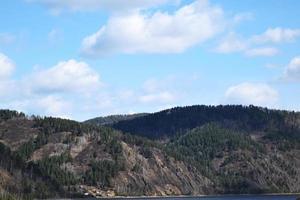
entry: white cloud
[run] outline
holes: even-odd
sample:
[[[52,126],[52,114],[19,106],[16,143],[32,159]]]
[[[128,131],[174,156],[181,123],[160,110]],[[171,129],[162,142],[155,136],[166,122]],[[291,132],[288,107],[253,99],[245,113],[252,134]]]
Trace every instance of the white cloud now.
[[[96,112],[109,114],[116,113],[126,113],[130,110],[141,110],[142,112],[158,110],[169,105],[178,105],[179,101],[182,100],[182,97],[185,93],[184,89],[176,86],[179,77],[169,76],[162,79],[158,79],[152,78],[145,81],[140,88],[133,89],[119,88],[106,88],[106,90],[99,93],[90,100],[90,102],[85,104],[85,108],[86,112]],[[185,84],[183,79],[179,85],[181,86]]]
[[[166,107],[170,105],[178,105],[179,100],[183,98],[181,95],[185,92],[184,89],[175,86],[174,80],[168,77],[161,79],[154,79],[152,78],[144,82],[141,87],[135,89],[121,88],[115,88],[111,87],[105,88],[101,91],[96,93],[90,98],[86,99],[79,104],[84,109],[83,113],[94,116],[116,114],[124,113],[125,114],[133,110],[140,110],[140,112],[151,112],[159,110]]]
[[[11,75],[15,68],[15,65],[13,61],[5,55],[1,53],[0,54],[0,79],[9,77]]]
[[[12,80],[11,77],[15,69],[15,65],[13,60],[12,60],[4,54],[0,53],[0,97],[2,102],[7,101],[9,101],[13,99],[13,96],[19,93],[19,88],[17,84],[17,81]]]
[[[176,100],[176,96],[170,92],[166,91],[163,92],[155,93],[143,95],[139,97],[139,101],[143,103],[167,103],[174,102]]]
[[[47,95],[49,96],[22,96],[14,100],[10,101],[4,106],[7,108],[24,112],[27,114],[36,114],[44,116],[51,116],[56,117],[69,118],[70,120],[72,113],[72,103],[59,96]]]
[[[280,51],[276,48],[272,47],[259,47],[261,48],[256,48],[250,49],[245,52],[247,56],[253,57],[254,56],[264,56],[268,57],[277,55],[279,52]]]
[[[217,45],[216,51],[220,53],[229,53],[238,52],[246,50],[248,45],[246,41],[237,35],[233,32],[231,32],[224,38],[222,40],[218,46]]]
[[[166,104],[169,104],[177,102],[181,97],[181,96],[184,92],[183,91],[179,92],[178,89],[180,87],[175,84],[180,81],[182,87],[184,85],[187,80],[180,80],[179,81],[180,77],[172,75],[168,76],[163,79],[159,79],[151,78],[145,81],[142,87],[140,92],[137,95],[137,100],[142,103],[147,104],[164,104],[163,107]],[[178,94],[181,93],[181,95]]]
[[[86,92],[94,90],[100,87],[103,84],[101,84],[99,75],[89,67],[89,65],[83,62],[79,62],[75,60],[64,61],[60,62],[56,65],[48,69],[40,70],[32,74],[27,80],[30,84],[30,88],[36,92],[54,93],[58,92]]]
[[[261,44],[262,43],[273,43],[290,42],[294,41],[297,37],[300,37],[300,29],[291,29],[278,27],[276,28],[270,28],[266,30],[263,34],[254,36],[251,39],[253,42]]]
[[[50,11],[54,14],[58,14],[64,11],[87,11],[102,10],[119,11],[123,11],[135,9],[142,9],[150,7],[156,6],[170,2],[176,3],[179,1],[177,0],[26,0],[27,2],[38,3],[45,6],[50,9]]]
[[[125,53],[129,54],[136,53],[179,53],[193,46],[206,41],[214,36],[222,30],[224,26],[224,21],[223,10],[218,7],[210,5],[208,1],[204,0],[198,0],[190,4],[182,7],[173,13],[161,12],[156,12],[152,14],[146,13],[136,12],[124,15],[120,15],[111,17],[105,26],[104,26],[97,32],[85,38],[82,43],[82,50],[84,54],[91,56],[100,56],[104,54],[115,53]]]
[[[160,91],[161,89],[165,89],[167,83],[168,84],[170,82],[174,82],[170,80],[171,78],[169,77],[162,80],[160,80],[153,78],[149,79],[144,82],[143,87],[142,87],[144,91],[150,93]]]
[[[272,47],[255,47],[255,45],[252,41],[248,39],[244,39],[236,34],[234,33],[229,33],[226,37],[222,39],[222,40],[216,48],[216,52],[220,53],[224,53],[226,54],[228,53],[241,52],[247,56],[252,57],[259,56],[263,56],[268,57],[277,55],[279,52],[278,48]]]
[[[82,120],[94,116],[122,113],[126,113],[130,110],[153,111],[158,110],[169,105],[177,105],[182,96],[185,92],[183,88],[185,83],[183,79],[179,79],[172,75],[162,79],[149,79],[142,84],[142,86],[134,89],[122,88],[115,88],[112,86],[101,83],[99,76],[88,64],[74,60],[60,62],[49,68],[35,68],[33,72],[26,75],[18,79],[13,80],[9,78],[0,80],[0,107],[5,108],[14,109],[25,112],[29,114],[35,114],[76,119]],[[191,81],[189,78],[184,80]]]
[[[296,56],[298,57],[295,57],[291,60],[289,64],[286,68],[284,74],[284,79],[292,81],[300,81],[300,56]]]
[[[15,81],[7,79],[7,78],[1,80],[1,76],[0,79],[0,97],[3,102],[5,99],[9,99],[8,100],[12,97],[11,96],[18,92],[17,87]]]
[[[254,18],[253,13],[249,12],[243,12],[245,13],[240,13],[235,15],[233,19],[233,22],[237,24],[238,23],[245,21],[253,20]]]
[[[228,88],[225,94],[226,99],[229,103],[238,104],[243,104],[247,105],[251,104],[261,106],[272,106],[276,104],[278,100],[278,92],[274,89],[269,86],[270,85],[259,83],[250,83],[247,82],[232,86]]]
[[[241,52],[247,56],[274,56],[278,54],[279,50],[275,47],[271,46],[263,47],[257,45],[262,45],[267,43],[275,45],[275,44],[287,42],[292,42],[296,40],[300,35],[300,29],[276,28],[270,28],[260,35],[256,35],[245,38],[242,37],[233,32],[231,32],[221,40],[215,49],[216,52],[221,53],[228,53]]]
[[[48,115],[57,117],[70,118],[70,113],[68,115],[68,111],[70,112],[71,104],[71,103],[66,101],[59,97],[53,96],[48,96],[44,97],[36,99],[34,105],[38,107],[39,110],[43,110],[45,115]]]

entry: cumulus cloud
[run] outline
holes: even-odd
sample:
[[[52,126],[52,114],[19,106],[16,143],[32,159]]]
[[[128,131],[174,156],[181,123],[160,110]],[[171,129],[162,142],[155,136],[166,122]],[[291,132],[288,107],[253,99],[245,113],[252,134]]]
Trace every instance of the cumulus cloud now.
[[[228,88],[225,94],[226,99],[229,103],[240,104],[248,105],[251,104],[261,106],[271,106],[276,104],[278,100],[278,92],[267,84],[259,83],[250,83],[246,82],[236,85],[232,86]]]
[[[256,47],[256,45],[248,39],[244,39],[236,34],[234,33],[230,33],[229,35],[222,39],[222,40],[216,48],[216,52],[221,53],[226,53],[224,54],[232,53],[241,52],[245,55],[250,57],[263,56],[268,57],[277,55],[279,52],[278,48],[272,47]]]
[[[163,90],[167,88],[169,83],[173,82],[174,77],[170,77],[163,79],[159,80],[154,78],[151,78],[145,81],[142,87],[143,91],[148,92],[146,93],[151,93]]]
[[[0,63],[4,63],[7,65],[0,65],[1,67],[1,74],[6,76],[6,78],[2,80],[0,79],[0,95],[1,99],[0,106],[6,108],[15,109],[33,114],[48,115],[67,118],[73,118],[75,115],[80,116],[82,111],[81,107],[89,103],[88,99],[93,99],[95,94],[101,92],[102,85],[99,74],[92,69],[87,63],[74,60],[62,61],[52,67],[43,69],[37,69],[31,73],[25,75],[21,78],[14,80],[8,77],[9,73],[2,66],[7,66],[8,61],[10,61],[6,56],[2,56]],[[80,103],[79,108],[75,110],[73,108],[74,105]]]
[[[247,56],[266,56],[268,57],[278,55],[279,51],[276,47],[268,45],[276,45],[280,43],[291,42],[295,41],[300,35],[300,29],[294,29],[282,28],[278,27],[276,28],[271,28],[267,29],[264,33],[257,35],[251,36],[247,38],[244,38],[233,32],[231,32],[221,40],[215,49],[219,53],[228,53],[241,52]],[[260,46],[267,44],[268,46]]]
[[[180,0],[26,0],[27,2],[38,3],[45,6],[50,9],[51,13],[58,14],[64,11],[88,11],[99,10],[122,11],[129,10],[142,9],[159,5],[171,2],[177,3]]]
[[[253,20],[254,18],[253,13],[249,12],[245,12],[243,13],[239,13],[234,16],[233,21],[233,22],[237,24],[238,23],[245,21]]]
[[[100,78],[98,74],[84,62],[80,62],[75,60],[69,60],[67,61],[63,61],[52,67],[47,69],[39,70],[32,74],[26,81],[30,83],[30,88],[35,92],[48,93],[71,92],[84,92],[91,91],[100,87],[101,85]]]
[[[300,29],[292,29],[277,27],[275,28],[270,28],[266,30],[263,34],[254,36],[251,39],[252,41],[260,44],[263,43],[273,43],[290,42],[294,41],[296,38],[300,36]]]
[[[13,61],[5,55],[1,53],[0,54],[0,97],[2,102],[11,100],[11,96],[15,93],[18,93],[18,89],[15,81],[11,79],[11,76],[14,70],[15,70],[15,66],[14,61]]]
[[[176,100],[176,96],[170,92],[166,91],[163,92],[155,93],[143,95],[139,97],[139,101],[143,103],[155,103],[153,102],[160,103],[168,103],[172,102]]]
[[[286,68],[284,74],[284,79],[291,81],[300,81],[300,56],[296,56],[298,57],[295,57],[291,60],[289,64]]]
[[[122,113],[127,113],[133,110],[147,110],[151,111],[158,110],[177,103],[181,96],[179,94],[184,93],[183,89],[176,86],[177,83],[184,84],[183,81],[179,81],[173,75],[162,79],[149,79],[144,82],[142,86],[134,89],[118,88],[101,82],[99,74],[90,67],[87,63],[78,61],[71,59],[72,60],[62,61],[51,67],[45,68],[34,68],[32,73],[24,74],[22,77],[14,79],[7,77],[0,81],[0,95],[1,99],[0,106],[3,108],[7,108],[22,111],[31,114],[36,114],[44,116],[53,116],[83,120],[95,116]]]
[[[72,102],[65,99],[61,97],[52,95],[41,96],[37,96],[33,95],[34,96],[21,96],[17,98],[12,100],[5,104],[5,108],[21,111],[26,113],[27,114],[36,114],[44,116],[49,116],[67,118],[72,118]],[[0,105],[3,106],[3,104]]]
[[[245,52],[247,56],[253,57],[254,56],[264,56],[268,57],[277,55],[279,52],[280,51],[276,48],[272,47],[264,47],[260,48],[256,48],[250,49]]]
[[[191,47],[206,41],[214,36],[222,30],[224,26],[224,21],[223,10],[220,8],[209,4],[209,2],[205,0],[197,0],[194,2],[180,8],[173,13],[161,12],[148,13],[136,12],[124,15],[119,15],[111,17],[108,22],[95,33],[85,38],[82,43],[82,51],[85,55],[94,56],[99,56],[110,53],[125,53],[129,54],[138,53],[179,53]]]
[[[12,95],[13,95],[17,92],[19,92],[18,89],[18,88],[15,81],[11,80],[7,78],[3,79],[2,80],[0,76],[0,95],[1,101],[8,100],[10,100]]]
[[[184,91],[175,85],[178,84],[182,85],[184,81],[179,81],[174,76],[170,76],[163,79],[149,79],[144,82],[141,87],[133,89],[119,88],[102,83],[98,73],[91,68],[87,63],[78,61],[72,59],[67,61],[62,61],[51,67],[47,68],[37,68],[32,72],[24,75],[20,78],[14,80],[8,77],[2,81],[0,78],[0,94],[1,100],[0,107],[23,111],[29,114],[49,115],[53,116],[83,120],[95,116],[120,113],[127,113],[133,110],[141,110],[142,107],[152,111],[178,103]]]
[[[220,53],[229,53],[238,52],[246,50],[248,45],[246,41],[242,38],[233,32],[231,32],[226,36],[224,37],[218,46],[217,45],[216,51]]]
[[[159,79],[151,78],[145,81],[141,89],[141,90],[137,96],[137,100],[141,103],[145,104],[149,104],[153,103],[158,104],[169,104],[174,103],[180,99],[181,97],[177,90],[180,87],[177,87],[176,82],[181,82],[182,86],[187,80],[178,80],[181,79],[177,76],[168,76],[163,79]],[[182,95],[183,91],[181,91]]]
[[[70,114],[69,116],[68,111],[70,112],[71,107],[71,103],[62,99],[62,98],[55,96],[53,96],[49,95],[51,96],[47,96],[40,98],[36,99],[34,104],[39,110],[43,110],[45,115],[48,115],[57,117],[70,118]]]
[[[4,78],[6,78],[10,76],[14,70],[15,69],[15,65],[13,61],[8,57],[2,53],[0,53],[0,80]]]

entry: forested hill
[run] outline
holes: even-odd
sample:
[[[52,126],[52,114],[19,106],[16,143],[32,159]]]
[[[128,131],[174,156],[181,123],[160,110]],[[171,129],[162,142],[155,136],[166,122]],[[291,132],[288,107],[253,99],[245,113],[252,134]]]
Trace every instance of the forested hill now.
[[[147,113],[137,113],[137,114],[119,115],[112,115],[103,117],[99,117],[91,119],[88,120],[83,123],[85,123],[97,125],[111,125],[117,123],[121,121],[130,120],[138,117],[142,117],[148,115]]]
[[[153,140],[119,131],[110,127],[78,122],[64,119],[49,117],[28,117],[23,113],[6,110],[0,110],[0,199],[13,199],[12,193],[27,199],[62,198],[84,197],[86,195],[98,197],[129,196],[205,195],[203,194],[296,193],[300,193],[300,146],[299,113],[264,109],[259,107],[225,106],[210,107],[204,106],[193,106],[172,109],[116,123],[115,126],[129,124],[133,132],[153,138],[172,136],[167,140]]]
[[[275,110],[253,106],[227,105],[213,106],[195,105],[197,106],[178,107],[170,109],[124,121],[119,121],[111,126],[122,131],[150,138],[162,138],[174,135],[205,124],[214,122],[223,127],[245,132],[284,132],[288,134],[298,132],[299,134],[300,126],[300,112],[294,112]]]

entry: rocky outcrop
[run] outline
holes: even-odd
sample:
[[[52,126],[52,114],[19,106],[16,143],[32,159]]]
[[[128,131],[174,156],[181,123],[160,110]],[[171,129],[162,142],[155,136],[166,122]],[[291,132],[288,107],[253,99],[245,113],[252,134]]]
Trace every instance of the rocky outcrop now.
[[[212,188],[213,184],[209,179],[203,176],[196,170],[192,167],[186,165],[182,162],[176,161],[172,158],[166,156],[164,153],[157,149],[152,149],[153,154],[151,158],[146,158],[139,153],[138,147],[134,146],[132,147],[123,142],[122,144],[124,157],[126,161],[126,171],[120,173],[114,180],[113,184],[117,194],[124,195],[124,194],[135,195],[166,196],[164,195],[194,195],[205,194],[209,192],[213,192]]]

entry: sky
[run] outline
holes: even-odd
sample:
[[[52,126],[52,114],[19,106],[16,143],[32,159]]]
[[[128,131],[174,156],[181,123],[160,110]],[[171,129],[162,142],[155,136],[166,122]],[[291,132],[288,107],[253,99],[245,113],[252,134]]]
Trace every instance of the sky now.
[[[54,116],[82,121],[93,117],[117,114],[128,114],[142,112],[153,112],[172,107],[199,104],[211,105],[228,104],[256,105],[270,108],[300,111],[300,0],[245,0],[241,1],[233,0],[10,0],[1,2],[0,11],[0,108],[22,111],[29,115]]]

